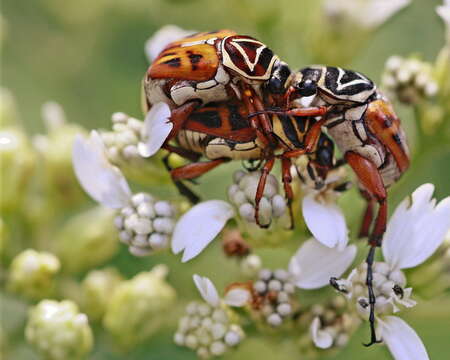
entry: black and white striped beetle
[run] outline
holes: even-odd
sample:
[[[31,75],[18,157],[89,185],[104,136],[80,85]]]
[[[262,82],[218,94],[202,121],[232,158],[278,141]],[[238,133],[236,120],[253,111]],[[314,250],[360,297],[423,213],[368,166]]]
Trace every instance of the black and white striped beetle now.
[[[409,152],[404,132],[390,103],[381,93],[370,79],[358,72],[330,66],[309,66],[294,74],[285,95],[286,107],[285,111],[267,110],[268,113],[295,115],[303,107],[296,107],[299,99],[311,97],[310,106],[320,108],[327,107],[326,112],[310,131],[320,132],[320,128],[325,127],[342,154],[357,176],[362,195],[368,202],[360,233],[361,237],[368,236],[372,224],[375,201],[379,204],[378,214],[369,237],[370,250],[366,260],[368,265],[367,282],[369,293],[371,340],[368,345],[378,342],[375,332],[375,318],[374,311],[375,299],[372,286],[372,267],[376,247],[380,246],[387,222],[387,195],[386,188],[399,179],[409,166]],[[306,148],[315,148],[315,143],[305,143]],[[317,141],[315,136],[310,136],[313,141]]]

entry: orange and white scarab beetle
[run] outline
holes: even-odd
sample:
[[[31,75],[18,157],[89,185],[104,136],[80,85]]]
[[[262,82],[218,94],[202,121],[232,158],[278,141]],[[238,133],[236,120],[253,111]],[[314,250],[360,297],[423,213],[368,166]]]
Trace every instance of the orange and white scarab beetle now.
[[[291,72],[287,64],[283,62],[263,43],[251,37],[241,35],[229,30],[197,33],[168,44],[150,66],[143,80],[143,88],[145,95],[145,106],[147,110],[154,104],[161,102],[167,103],[171,109],[171,121],[174,126],[168,140],[174,137],[188,117],[194,110],[207,103],[225,101],[235,98],[242,100],[249,113],[260,111],[264,110],[262,98],[263,91],[276,97],[284,94]],[[266,114],[262,113],[251,119],[251,125],[256,131],[261,142],[269,146],[272,131],[269,119]]]

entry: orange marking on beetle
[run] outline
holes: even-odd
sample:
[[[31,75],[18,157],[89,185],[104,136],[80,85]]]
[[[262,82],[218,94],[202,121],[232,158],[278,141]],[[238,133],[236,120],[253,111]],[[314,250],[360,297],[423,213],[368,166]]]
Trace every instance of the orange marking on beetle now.
[[[148,77],[155,79],[177,79],[182,80],[205,81],[213,79],[217,71],[219,64],[219,59],[216,50],[213,46],[206,44],[201,44],[184,48],[173,48],[162,52],[155,60],[148,70]]]
[[[392,154],[396,162],[399,169],[402,173],[409,167],[409,157],[407,151],[407,145],[401,137],[402,130],[399,118],[395,114],[391,106],[388,102],[381,100],[377,100],[370,103],[365,114],[365,120],[370,130]]]

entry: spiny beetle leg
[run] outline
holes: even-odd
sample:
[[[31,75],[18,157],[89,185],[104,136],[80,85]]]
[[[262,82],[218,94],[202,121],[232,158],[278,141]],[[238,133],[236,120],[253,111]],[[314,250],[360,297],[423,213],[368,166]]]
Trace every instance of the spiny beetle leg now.
[[[266,225],[261,225],[259,221],[259,207],[260,201],[263,195],[266,182],[267,178],[273,167],[275,160],[275,158],[271,158],[265,163],[261,171],[261,175],[258,183],[257,190],[255,196],[255,220],[258,226],[265,228],[269,227],[270,224]]]

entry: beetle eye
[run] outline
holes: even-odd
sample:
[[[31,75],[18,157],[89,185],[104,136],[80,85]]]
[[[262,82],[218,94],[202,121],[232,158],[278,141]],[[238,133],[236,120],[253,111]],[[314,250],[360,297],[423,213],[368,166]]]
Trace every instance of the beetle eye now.
[[[268,88],[270,93],[275,94],[279,94],[283,93],[284,89],[284,83],[279,79],[275,77],[273,77],[269,80],[268,84]]]
[[[307,97],[310,96],[315,95],[317,90],[317,83],[310,79],[306,79],[298,84],[297,87],[297,93],[301,96]]]

